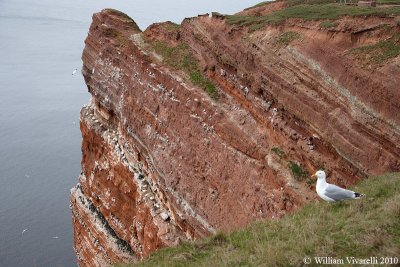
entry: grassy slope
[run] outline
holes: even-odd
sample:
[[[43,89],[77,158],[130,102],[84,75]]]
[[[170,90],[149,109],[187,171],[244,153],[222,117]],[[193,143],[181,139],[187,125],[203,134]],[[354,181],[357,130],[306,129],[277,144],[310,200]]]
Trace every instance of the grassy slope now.
[[[335,3],[330,3],[331,0],[325,0],[301,1],[297,3],[300,0],[292,0],[287,2],[288,7],[266,15],[258,17],[237,15],[233,15],[227,16],[227,23],[243,26],[248,26],[250,31],[253,31],[261,28],[268,24],[273,24],[280,23],[286,20],[286,19],[295,18],[307,20],[335,20],[343,16],[386,16],[394,14],[396,15],[400,15],[400,7],[380,8],[374,8],[342,5]]]
[[[377,3],[380,4],[387,4],[400,5],[400,0],[377,0]]]
[[[372,177],[360,183],[355,189],[366,194],[366,198],[359,200],[351,200],[335,204],[320,202],[307,205],[297,212],[280,219],[254,223],[245,229],[232,232],[228,235],[220,234],[210,238],[192,243],[185,243],[176,247],[161,249],[143,262],[136,265],[120,265],[124,266],[278,266],[301,265],[304,256],[328,256],[342,258],[349,256],[359,257],[382,256],[399,256],[400,250],[400,173],[383,175],[378,177]]]

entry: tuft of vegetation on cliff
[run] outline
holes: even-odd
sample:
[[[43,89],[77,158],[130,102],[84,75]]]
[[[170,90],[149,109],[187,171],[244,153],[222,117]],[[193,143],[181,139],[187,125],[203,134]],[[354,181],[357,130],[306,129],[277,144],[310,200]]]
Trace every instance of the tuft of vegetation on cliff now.
[[[355,189],[366,194],[366,198],[332,204],[320,202],[307,205],[297,212],[286,216],[284,218],[254,223],[245,229],[236,231],[226,235],[221,233],[209,238],[190,243],[184,243],[176,247],[161,249],[142,262],[134,265],[117,265],[121,266],[264,266],[279,266],[302,265],[304,257],[311,257],[315,265],[314,257],[325,257],[344,258],[348,257],[367,258],[372,256],[383,257],[392,257],[400,255],[400,173],[393,173],[369,178],[357,185]]]
[[[289,32],[285,32],[280,35],[276,38],[274,43],[279,46],[286,46],[292,42],[293,41],[300,38],[300,34],[296,32],[290,31]]]
[[[351,52],[355,54],[364,64],[374,63],[376,64],[380,64],[384,62],[389,59],[394,58],[400,55],[400,33],[397,33],[390,38],[386,40],[382,40],[372,45],[368,45],[353,49]]]
[[[185,44],[179,44],[175,46],[172,46],[162,41],[149,41],[156,53],[163,57],[163,62],[177,70],[182,70],[188,75],[190,80],[193,84],[202,88],[209,94],[209,96],[215,100],[218,100],[218,94],[215,87],[211,82],[201,71],[197,60],[190,52],[189,47]]]

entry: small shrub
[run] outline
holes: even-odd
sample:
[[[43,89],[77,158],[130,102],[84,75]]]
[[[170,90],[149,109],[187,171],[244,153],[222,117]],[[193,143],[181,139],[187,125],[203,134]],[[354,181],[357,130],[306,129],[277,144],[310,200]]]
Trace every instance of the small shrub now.
[[[309,176],[309,174],[308,172],[303,170],[300,165],[299,166],[296,162],[290,161],[289,160],[288,166],[292,174],[296,180],[300,181]]]

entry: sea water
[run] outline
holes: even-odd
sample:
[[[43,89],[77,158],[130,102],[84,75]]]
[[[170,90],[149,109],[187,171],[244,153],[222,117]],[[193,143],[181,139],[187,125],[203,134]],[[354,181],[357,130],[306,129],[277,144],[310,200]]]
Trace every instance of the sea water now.
[[[261,1],[254,0],[190,0],[168,1],[164,0],[110,1],[99,0],[73,1],[49,0],[0,0],[0,266],[76,266],[76,260],[73,250],[73,231],[69,206],[69,191],[76,183],[80,171],[81,149],[81,137],[79,129],[79,109],[90,99],[80,71],[82,65],[81,55],[93,13],[107,7],[118,9],[130,15],[143,30],[153,22],[171,21],[179,23],[185,18],[213,11],[230,14]],[[76,74],[72,76],[73,69],[78,69]]]

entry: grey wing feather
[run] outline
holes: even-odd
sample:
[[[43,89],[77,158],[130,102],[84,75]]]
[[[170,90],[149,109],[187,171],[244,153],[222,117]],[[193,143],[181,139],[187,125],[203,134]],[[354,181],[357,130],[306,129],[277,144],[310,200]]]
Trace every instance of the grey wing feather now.
[[[354,192],[346,189],[344,189],[335,185],[329,184],[327,188],[325,190],[325,195],[330,198],[336,201],[344,200],[345,199],[354,198],[355,196]]]

